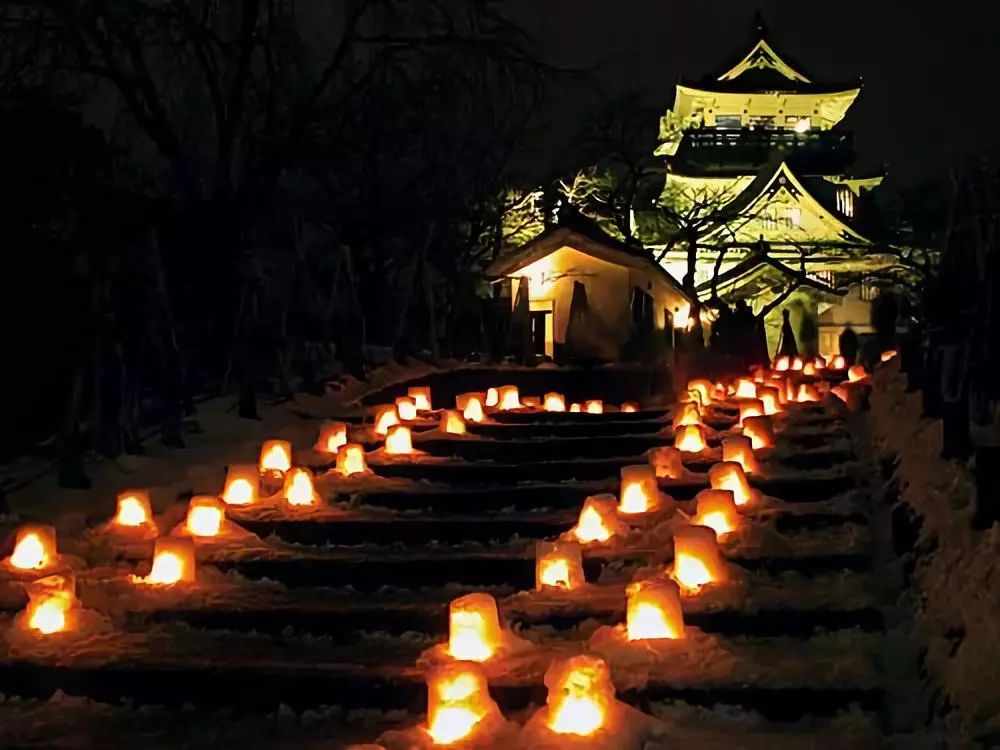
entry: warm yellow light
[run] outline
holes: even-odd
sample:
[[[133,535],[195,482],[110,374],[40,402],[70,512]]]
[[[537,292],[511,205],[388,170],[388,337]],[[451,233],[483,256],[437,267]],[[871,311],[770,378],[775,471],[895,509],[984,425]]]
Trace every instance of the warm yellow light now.
[[[813,363],[816,370],[818,371],[826,369],[827,363],[825,358],[818,355],[813,358]]]
[[[653,468],[657,478],[681,479],[685,473],[681,452],[678,448],[669,446],[659,446],[649,450],[648,454],[649,462]]]
[[[792,358],[791,363],[790,369],[793,371],[801,371],[805,365],[803,361],[800,357],[796,356]]]
[[[816,367],[812,361],[806,361],[802,369],[802,374],[806,376],[814,376],[816,373]]]
[[[763,407],[765,416],[769,416],[780,413],[782,411],[780,398],[778,389],[770,387],[758,389],[758,397]]]
[[[386,435],[390,427],[400,424],[399,416],[396,405],[383,405],[376,407],[374,422],[374,430],[377,435],[382,436]]]
[[[548,412],[566,412],[566,404],[564,396],[559,393],[551,392],[544,395],[544,410]]]
[[[744,472],[750,474],[759,473],[759,467],[753,452],[752,439],[744,435],[733,435],[722,439],[722,461],[737,463],[743,468]]]
[[[676,430],[680,427],[688,425],[701,425],[701,410],[696,402],[687,402],[679,406],[672,419],[672,427]]]
[[[583,573],[581,547],[577,542],[539,542],[536,548],[536,589],[540,591],[547,589],[574,590],[582,586],[585,581]]]
[[[263,443],[260,454],[259,463],[259,469],[261,473],[270,472],[276,472],[283,473],[291,467],[292,456],[291,445],[288,441],[280,440],[268,440]]]
[[[119,526],[133,528],[142,526],[150,522],[152,518],[148,491],[142,490],[129,490],[119,494],[117,498],[117,511],[114,521]]]
[[[790,358],[786,355],[781,355],[774,360],[773,367],[774,371],[783,372],[790,369]]]
[[[707,446],[704,435],[703,428],[699,425],[686,425],[679,428],[675,433],[674,439],[676,448],[682,452],[693,453],[697,453],[706,450]]]
[[[617,500],[613,495],[607,494],[589,496],[585,501],[576,525],[569,534],[579,542],[584,544],[599,543],[604,543],[616,536],[625,534],[626,530],[616,516]]]
[[[704,405],[711,404],[714,387],[710,380],[703,379],[697,379],[688,382],[687,389],[699,393],[700,402]]]
[[[440,429],[447,434],[463,435],[468,433],[465,421],[459,411],[450,409],[442,411],[441,416]]]
[[[764,407],[761,400],[754,398],[741,401],[739,405],[739,420],[738,424],[742,426],[743,422],[747,417],[760,416],[764,415]]]
[[[689,526],[677,530],[674,535],[674,561],[671,575],[685,591],[696,591],[702,586],[726,579],[725,565],[720,554],[714,530],[703,526]]]
[[[727,490],[708,489],[700,491],[696,497],[696,513],[691,523],[697,526],[703,526],[713,529],[717,536],[722,536],[732,531],[737,527],[739,520],[733,493]]]
[[[796,394],[796,401],[800,403],[817,402],[821,400],[821,398],[816,388],[812,384],[806,383],[801,383]]]
[[[655,510],[659,507],[659,494],[655,471],[650,465],[632,465],[623,467],[620,471],[620,499],[619,512],[626,514],[640,514]]]
[[[21,527],[16,536],[14,547],[8,563],[14,568],[21,570],[39,570],[47,567],[55,560],[56,552],[55,530],[51,527],[35,525]]]
[[[30,615],[28,627],[46,635],[66,630],[67,616],[70,605],[68,598],[60,596],[52,596],[38,603]]]
[[[656,580],[630,584],[626,589],[628,599],[626,617],[626,631],[628,640],[678,639],[684,637],[684,628],[679,589],[676,583],[670,580]]]
[[[485,674],[479,665],[467,662],[454,662],[436,667],[428,676],[428,714],[427,732],[435,745],[449,745],[470,739],[477,729],[489,716],[499,716],[499,710],[489,695]]]
[[[537,409],[541,407],[541,399],[536,396],[526,396],[521,399],[522,408]]]
[[[385,453],[393,455],[407,455],[413,453],[412,436],[410,428],[402,425],[395,425],[389,429],[385,443]]]
[[[497,407],[500,402],[499,389],[492,387],[487,390],[485,398],[485,406],[490,407]]]
[[[312,472],[307,467],[295,467],[288,472],[285,478],[282,494],[288,504],[294,506],[310,506],[318,504],[319,496],[315,488]]]
[[[851,382],[857,382],[867,378],[867,373],[864,367],[860,365],[854,365],[848,369],[848,380]]]
[[[603,414],[603,400],[589,400],[584,402],[584,411],[589,414]]]
[[[345,422],[328,421],[324,421],[320,427],[318,438],[314,447],[317,452],[333,454],[336,454],[340,447],[346,444],[348,440],[348,426]]]
[[[673,316],[673,327],[678,330],[688,330],[692,327],[694,322],[691,313],[690,305],[686,305],[675,310]]]
[[[796,122],[794,126],[794,132],[801,134],[805,133],[809,131],[811,127],[811,119],[807,117],[803,117]]]
[[[498,390],[498,402],[497,406],[499,410],[512,410],[521,408],[521,404],[517,387],[512,385],[501,386]]]
[[[626,402],[621,405],[620,410],[623,413],[634,413],[638,412],[639,405],[633,402]]]
[[[737,399],[756,399],[757,395],[757,390],[755,382],[748,378],[740,378],[736,381],[733,395]]]
[[[581,413],[582,409],[581,404],[577,403],[572,403],[569,410],[572,413]]]
[[[159,585],[172,585],[183,582],[194,582],[196,566],[194,546],[191,540],[173,537],[157,539],[154,546],[154,554],[150,574],[145,578],[132,578],[136,582]]]
[[[431,388],[427,386],[414,386],[408,388],[407,396],[413,400],[418,411],[432,411]]]
[[[259,493],[260,476],[257,467],[253,465],[230,465],[227,470],[227,474],[222,495],[224,502],[229,505],[250,505],[257,502]]]
[[[353,475],[367,472],[368,468],[366,463],[364,449],[362,445],[355,443],[350,443],[341,447],[338,452],[335,471],[342,476],[347,477]]]
[[[224,506],[220,499],[212,496],[195,496],[190,500],[186,523],[186,529],[190,535],[200,537],[214,537],[220,534],[224,517]]]
[[[467,403],[464,409],[463,416],[466,421],[477,423],[482,422],[485,418],[482,402],[477,398],[470,398]]]
[[[723,461],[712,466],[709,471],[710,488],[718,490],[727,490],[733,493],[736,506],[742,506],[752,501],[752,492],[742,467],[739,463]]]
[[[752,449],[757,450],[775,447],[775,436],[772,422],[770,418],[766,416],[759,416],[757,417],[750,417],[745,420],[743,427],[743,435],[750,440]],[[724,457],[724,460],[729,460]]]
[[[849,405],[850,393],[845,385],[841,384],[836,386],[831,389],[831,393],[834,395],[844,403]]]
[[[417,407],[415,401],[408,397],[400,397],[394,400],[398,417],[402,421],[411,421],[417,419]]]
[[[546,724],[552,732],[586,737],[598,732],[605,724],[610,705],[614,698],[614,690],[607,663],[599,657],[585,654],[572,657],[562,662],[553,661],[546,672],[544,681],[548,691],[547,705],[548,709]]]
[[[834,358],[832,365],[832,369],[836,369],[841,370],[847,367],[846,357],[838,355]]]
[[[492,596],[485,594],[470,594],[451,601],[449,612],[449,639],[447,651],[452,658],[466,661],[483,662],[491,658],[501,644],[502,635],[496,603]]]

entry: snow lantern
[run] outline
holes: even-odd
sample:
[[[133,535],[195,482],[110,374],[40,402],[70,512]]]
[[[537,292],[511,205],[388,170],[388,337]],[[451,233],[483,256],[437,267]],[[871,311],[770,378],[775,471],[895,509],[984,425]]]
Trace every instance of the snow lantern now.
[[[809,383],[800,383],[795,400],[799,403],[817,402],[821,400],[820,394],[819,393],[814,385]]]
[[[41,635],[51,635],[73,629],[71,613],[80,607],[75,592],[75,580],[72,576],[52,575],[27,583],[24,587],[29,600],[25,612],[24,622],[27,629]]]
[[[152,564],[149,575],[144,578],[133,577],[133,581],[149,584],[160,585],[171,585],[179,583],[195,582],[196,568],[195,548],[191,539],[179,537],[162,537],[155,540]]]
[[[314,447],[314,450],[321,453],[336,454],[340,447],[348,443],[348,425],[343,422],[325,420],[321,423],[317,441]]]
[[[400,423],[399,415],[395,403],[388,405],[380,405],[375,408],[374,421],[374,430],[377,435],[384,436],[388,433],[389,428]]]
[[[757,395],[757,389],[756,384],[751,378],[738,378],[734,384],[733,397],[739,399],[756,399]]]
[[[582,408],[580,403],[571,403],[569,411],[572,413],[582,413]]]
[[[229,465],[222,494],[222,498],[225,503],[231,505],[251,505],[257,502],[259,495],[260,476],[256,466],[252,465]]]
[[[187,532],[191,535],[197,537],[214,537],[220,534],[225,516],[224,504],[219,497],[207,495],[196,495],[190,499],[185,525]]]
[[[557,542],[539,542],[536,547],[536,590],[541,591],[549,589],[566,590],[574,590],[582,586],[585,582],[582,564],[581,544],[574,542]]]
[[[459,743],[463,745],[476,740],[478,735],[488,722],[484,721],[489,717],[500,717],[499,708],[489,695],[487,678],[481,666],[468,661],[459,661],[439,665],[428,674],[427,681],[428,692],[427,731],[434,745],[446,746]]]
[[[620,471],[620,498],[619,511],[624,514],[640,514],[657,510],[659,506],[659,493],[655,470],[647,464],[623,466]]]
[[[815,365],[812,361],[808,361],[804,363],[802,370],[802,374],[806,376],[814,376],[816,373],[816,369]]]
[[[804,362],[798,355],[792,358],[790,365],[790,369],[793,371],[802,371],[804,367]]]
[[[463,435],[467,433],[466,423],[460,411],[448,409],[442,411],[441,416],[440,427],[441,431],[448,434]]]
[[[395,425],[390,427],[385,441],[385,453],[393,455],[408,455],[414,453],[412,442],[412,434],[409,427],[402,425]]]
[[[817,354],[812,361],[816,370],[819,371],[827,368],[827,362],[825,358]]]
[[[759,466],[753,452],[752,439],[745,435],[733,435],[725,437],[722,441],[722,461],[727,462],[734,462],[739,464],[745,473],[752,474],[759,473]]]
[[[449,639],[447,652],[453,659],[478,662],[486,662],[500,648],[503,638],[495,599],[490,594],[480,593],[472,593],[453,600],[449,608]]]
[[[627,597],[626,630],[628,640],[678,639],[684,637],[684,626],[679,587],[673,580],[667,579],[636,582],[628,585],[626,589]]]
[[[758,416],[754,417],[749,417],[744,421],[743,428],[743,435],[751,440],[751,446],[753,450],[765,449],[774,447],[776,440],[772,421],[770,417],[766,416]],[[745,466],[743,467],[749,473],[755,473]],[[730,460],[723,455],[723,460]]]
[[[830,392],[843,402],[845,404],[850,404],[850,392],[848,387],[842,384],[840,384],[832,388]]]
[[[754,398],[741,401],[739,405],[739,426],[742,426],[743,422],[747,417],[764,415],[764,406],[760,399]]]
[[[482,401],[478,394],[471,394],[468,398],[464,400],[464,406],[459,406],[462,410],[463,416],[466,421],[477,423],[481,422],[485,419],[485,415]]]
[[[867,373],[864,367],[860,365],[854,365],[848,369],[848,378],[849,382],[857,382],[867,378]]]
[[[697,453],[706,450],[707,446],[703,429],[701,425],[685,425],[675,431],[674,440],[674,446],[682,452],[693,453]]]
[[[55,527],[45,525],[31,524],[20,527],[16,534],[14,546],[8,562],[11,567],[18,570],[42,570],[53,564],[58,559]]]
[[[726,566],[719,550],[715,530],[704,526],[689,526],[678,529],[674,534],[674,558],[671,576],[686,591],[695,591],[706,584],[726,580]]]
[[[402,421],[414,421],[417,417],[417,407],[414,400],[408,397],[400,397],[395,399],[395,405],[398,417]]]
[[[831,366],[832,369],[841,370],[845,369],[847,366],[846,358],[842,355],[838,355],[834,357]]]
[[[648,453],[649,463],[653,468],[657,478],[681,479],[685,473],[680,449],[669,446],[659,446],[650,449]]]
[[[522,406],[523,408],[538,409],[541,407],[541,399],[536,396],[529,396],[521,399]]]
[[[742,466],[736,462],[722,461],[709,468],[709,476],[711,489],[728,490],[733,493],[736,505],[741,506],[750,502],[752,498],[752,492]]]
[[[283,473],[292,467],[292,448],[290,442],[283,440],[267,440],[262,444],[259,460],[259,473],[266,473],[270,472]]]
[[[638,412],[639,408],[638,404],[634,402],[626,402],[621,405],[620,410],[623,413],[634,413]]]
[[[786,371],[790,369],[790,359],[788,355],[781,355],[775,359],[773,366],[773,370],[780,372]]]
[[[758,388],[758,397],[763,407],[764,415],[769,416],[780,413],[782,411],[779,389],[770,386]]]
[[[607,662],[597,655],[582,654],[562,660],[553,660],[546,671],[543,682],[548,690],[546,725],[553,733],[588,737],[600,731],[610,719],[609,714],[615,698],[615,692]]]
[[[521,405],[517,386],[512,385],[500,386],[497,391],[498,399],[497,408],[502,411],[507,410],[521,409]]]
[[[544,410],[548,412],[566,412],[566,406],[565,397],[559,393],[551,392],[545,394],[543,406]]]
[[[484,402],[485,406],[491,408],[499,406],[500,400],[499,389],[490,386],[486,392]]]
[[[627,529],[617,517],[618,501],[612,494],[601,494],[588,497],[585,501],[577,523],[568,534],[582,544],[599,543],[604,543],[616,536],[623,536],[627,533]]]
[[[588,400],[584,402],[583,409],[584,412],[590,414],[602,414],[604,409],[603,400]]]
[[[410,399],[412,399],[418,411],[432,411],[431,387],[427,386],[413,386],[408,388],[407,394]]]
[[[882,352],[880,356],[880,362],[884,363],[889,361],[898,355],[897,349],[890,349]]]
[[[130,528],[136,528],[151,523],[152,519],[150,496],[148,490],[126,490],[117,495],[117,508],[114,523],[117,527]],[[255,476],[256,478],[256,470],[254,466]]]
[[[348,477],[354,474],[366,473],[368,470],[363,446],[356,443],[350,443],[341,447],[337,455],[335,471],[342,476]]]
[[[675,430],[682,426],[691,425],[700,425],[702,417],[700,407],[694,402],[688,402],[681,405],[672,420],[672,425]]]
[[[312,506],[319,504],[320,498],[315,488],[312,472],[307,467],[295,467],[286,474],[282,492],[282,496],[290,506]]]
[[[696,379],[688,382],[686,390],[698,392],[701,403],[704,405],[711,404],[714,387],[710,380],[703,379]]]
[[[695,497],[696,507],[696,513],[691,523],[696,526],[710,527],[719,537],[732,531],[738,526],[739,520],[733,492],[727,490],[707,489],[699,492]]]

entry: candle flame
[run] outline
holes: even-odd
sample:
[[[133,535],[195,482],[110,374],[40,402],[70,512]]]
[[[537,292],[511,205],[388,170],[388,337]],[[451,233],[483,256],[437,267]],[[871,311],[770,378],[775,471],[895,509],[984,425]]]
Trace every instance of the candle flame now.
[[[11,565],[15,568],[23,570],[40,569],[47,567],[51,561],[51,554],[42,538],[40,533],[33,531],[24,534],[19,538],[9,559]]]
[[[435,668],[428,676],[428,710],[427,733],[435,745],[450,745],[468,739],[484,719],[491,715],[499,715],[499,711],[489,695],[487,682],[481,667],[467,662],[454,662]]]
[[[259,462],[259,468],[262,473],[270,471],[283,473],[291,467],[291,446],[287,441],[275,440],[269,440],[262,445]]]
[[[201,537],[215,537],[220,533],[224,516],[222,509],[211,505],[192,505],[189,509],[186,522],[186,528],[191,535]]]
[[[570,574],[568,561],[564,559],[549,559],[542,562],[540,566],[539,577],[540,583],[545,586],[570,590]]]
[[[589,505],[582,510],[578,523],[574,530],[575,537],[582,543],[605,542],[613,536],[613,532],[606,526],[604,520],[598,510]]]
[[[679,428],[675,434],[675,447],[681,451],[689,453],[696,453],[704,451],[707,447],[701,425],[686,425]]]
[[[556,734],[567,734],[585,737],[593,735],[603,727],[606,721],[609,703],[613,700],[613,690],[607,665],[601,658],[584,655],[568,659],[564,664],[553,663],[546,674],[545,684],[549,688],[547,727]]]
[[[69,595],[59,592],[41,600],[32,609],[28,622],[28,627],[45,635],[49,635],[64,631],[67,626],[67,615],[72,602]]]
[[[248,480],[243,478],[236,478],[229,482],[224,489],[223,498],[227,504],[236,505],[243,505],[252,504],[256,498],[256,489],[252,483]]]
[[[151,520],[148,493],[140,491],[129,491],[119,494],[117,501],[117,512],[115,518],[115,523],[120,526],[134,528],[147,524]]]
[[[166,586],[188,581],[194,581],[196,564],[193,544],[190,540],[171,537],[167,537],[156,540],[154,547],[154,553],[150,573],[144,578],[132,577],[133,582]]]
[[[147,579],[149,583],[155,583],[167,585],[175,584],[182,579],[184,563],[180,556],[173,552],[161,552],[155,556],[150,573]]]
[[[682,553],[675,555],[673,574],[676,580],[687,589],[698,589],[714,580],[706,564],[698,558],[689,554]]]
[[[683,618],[678,587],[673,581],[663,580],[661,581],[646,581],[630,585],[626,588],[628,599],[626,618],[626,632],[628,640],[678,639],[683,637]]]
[[[283,489],[283,496],[290,506],[308,506],[317,504],[318,498],[311,472],[305,467],[296,467],[290,471],[286,477]]]

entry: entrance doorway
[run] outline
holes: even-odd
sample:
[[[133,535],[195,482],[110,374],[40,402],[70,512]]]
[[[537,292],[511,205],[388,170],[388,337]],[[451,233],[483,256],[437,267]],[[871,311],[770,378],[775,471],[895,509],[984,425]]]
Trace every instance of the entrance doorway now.
[[[553,317],[554,305],[553,300],[530,300],[530,327],[533,354],[554,358],[554,324]]]

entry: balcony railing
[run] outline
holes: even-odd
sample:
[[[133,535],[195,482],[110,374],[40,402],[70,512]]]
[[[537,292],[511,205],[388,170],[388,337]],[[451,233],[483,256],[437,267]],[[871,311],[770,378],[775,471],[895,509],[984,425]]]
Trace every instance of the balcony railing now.
[[[834,171],[845,168],[853,162],[854,156],[852,133],[836,130],[813,130],[800,133],[791,130],[751,128],[736,130],[712,128],[685,130],[676,158],[684,163],[707,168],[730,169],[744,167],[757,167],[767,162],[778,152],[802,168],[811,171]]]

